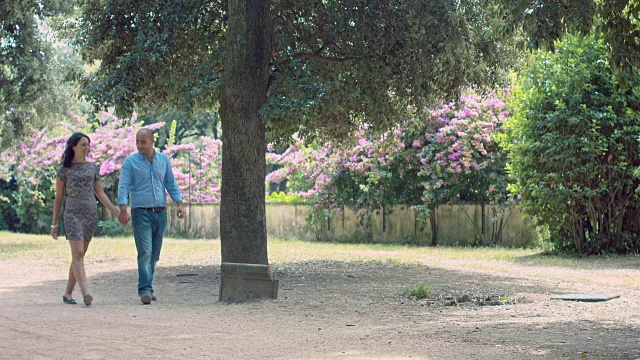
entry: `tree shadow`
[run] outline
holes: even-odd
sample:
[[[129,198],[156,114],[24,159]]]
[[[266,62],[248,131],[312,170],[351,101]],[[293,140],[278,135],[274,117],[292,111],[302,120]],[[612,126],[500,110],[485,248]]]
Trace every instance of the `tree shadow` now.
[[[237,304],[228,304],[218,301],[220,266],[158,266],[154,283],[158,301],[149,306],[142,305],[136,293],[137,271],[133,269],[107,271],[90,275],[90,286],[96,302],[90,307],[63,304],[60,298],[65,285],[65,280],[55,280],[19,287],[0,289],[0,317],[6,335],[0,335],[8,358],[23,359],[37,357],[40,344],[48,349],[48,358],[93,357],[131,358],[145,353],[166,358],[209,354],[209,358],[276,358],[280,359],[347,358],[327,353],[356,351],[364,355],[358,359],[401,359],[380,354],[390,354],[443,359],[479,359],[494,357],[528,359],[540,358],[551,359],[581,358],[576,354],[584,352],[589,359],[628,359],[640,357],[637,347],[638,328],[610,314],[620,314],[624,305],[620,300],[598,305],[549,301],[550,294],[571,290],[562,285],[517,278],[378,261],[302,261],[271,264],[280,283],[278,299]],[[492,295],[505,295],[518,300],[503,306],[480,306],[474,303],[460,303],[455,306],[435,305],[405,297],[403,290],[421,284],[429,286],[433,295],[478,297]],[[83,347],[70,346],[78,342],[78,337],[98,340],[83,342]],[[598,308],[603,315],[584,314]],[[639,309],[636,302],[629,309]]]
[[[583,256],[560,255],[540,253],[536,254],[519,256],[514,260],[521,265],[542,266],[560,266],[569,268],[586,269],[632,269],[636,270],[640,268],[640,255],[619,255]]]

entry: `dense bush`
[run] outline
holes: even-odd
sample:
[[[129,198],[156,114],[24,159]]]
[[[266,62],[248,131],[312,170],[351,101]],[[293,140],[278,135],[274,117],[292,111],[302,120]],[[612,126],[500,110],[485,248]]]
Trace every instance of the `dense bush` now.
[[[560,250],[589,254],[608,252],[622,253],[637,252],[640,248],[637,224],[638,203],[634,193],[638,186],[638,179],[632,174],[638,165],[638,136],[640,132],[640,79],[634,78],[632,89],[621,86],[618,77],[611,69],[606,47],[600,38],[571,36],[558,44],[555,52],[539,52],[533,63],[518,80],[513,93],[514,114],[506,124],[505,146],[509,151],[510,170],[514,183],[512,190],[521,196],[521,205],[527,214],[534,215],[540,225],[548,225],[552,240]]]

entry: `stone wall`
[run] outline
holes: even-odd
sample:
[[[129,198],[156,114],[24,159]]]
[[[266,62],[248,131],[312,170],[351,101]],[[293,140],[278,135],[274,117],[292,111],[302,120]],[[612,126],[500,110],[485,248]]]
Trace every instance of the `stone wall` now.
[[[383,243],[406,243],[420,245],[431,245],[431,229],[428,222],[422,225],[417,219],[415,212],[404,207],[397,207],[372,215],[368,227],[362,227],[357,215],[348,209],[342,214],[332,212],[312,228],[307,223],[308,207],[300,205],[276,204],[267,204],[266,211],[268,236],[282,238],[296,238],[310,240],[335,241],[349,241]],[[492,242],[498,223],[491,220],[494,216],[490,207],[485,207],[484,232],[482,226],[482,207],[477,204],[439,206],[437,213],[439,228],[438,244],[442,245],[459,246],[478,244],[483,240],[487,244]],[[169,212],[168,235],[212,239],[219,238],[219,204],[185,204],[185,219],[180,220],[175,217],[175,208],[171,208]],[[530,218],[525,217],[515,208],[511,213],[505,216],[502,234],[496,243],[508,247],[520,247],[529,245],[536,237],[535,230]]]

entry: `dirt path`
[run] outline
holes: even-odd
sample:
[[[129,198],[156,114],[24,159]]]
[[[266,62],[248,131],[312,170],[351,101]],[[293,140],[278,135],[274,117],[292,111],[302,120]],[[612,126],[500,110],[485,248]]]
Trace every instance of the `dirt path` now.
[[[150,306],[142,306],[135,294],[136,271],[134,261],[116,261],[93,254],[87,264],[95,305],[89,308],[62,304],[61,297],[66,277],[65,268],[37,261],[0,260],[0,359],[384,359],[640,359],[640,258],[631,259],[623,265],[582,269],[524,265],[493,261],[453,261],[429,258],[419,259],[419,265],[400,265],[381,261],[276,263],[273,267],[280,281],[279,299],[241,304],[218,303],[219,264],[181,265],[160,263],[157,272],[156,291],[160,299]],[[576,293],[615,293],[622,297],[603,303],[574,303],[549,300],[553,294]],[[403,288],[426,284],[432,288],[431,300],[409,300],[402,294]]]

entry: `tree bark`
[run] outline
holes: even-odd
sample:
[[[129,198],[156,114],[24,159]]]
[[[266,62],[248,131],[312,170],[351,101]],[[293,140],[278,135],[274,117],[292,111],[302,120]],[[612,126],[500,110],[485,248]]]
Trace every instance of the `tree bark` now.
[[[224,139],[222,149],[222,173],[220,221],[222,262],[257,264],[268,264],[265,206],[265,128],[265,121],[260,115],[260,110],[266,103],[271,53],[272,27],[269,0],[229,0],[228,5],[229,24],[228,22],[223,91],[221,99],[220,112]]]
[[[432,237],[432,246],[437,247],[438,245],[438,225],[437,214],[436,212],[438,207],[434,206],[431,210],[429,214],[430,216],[430,222]]]

